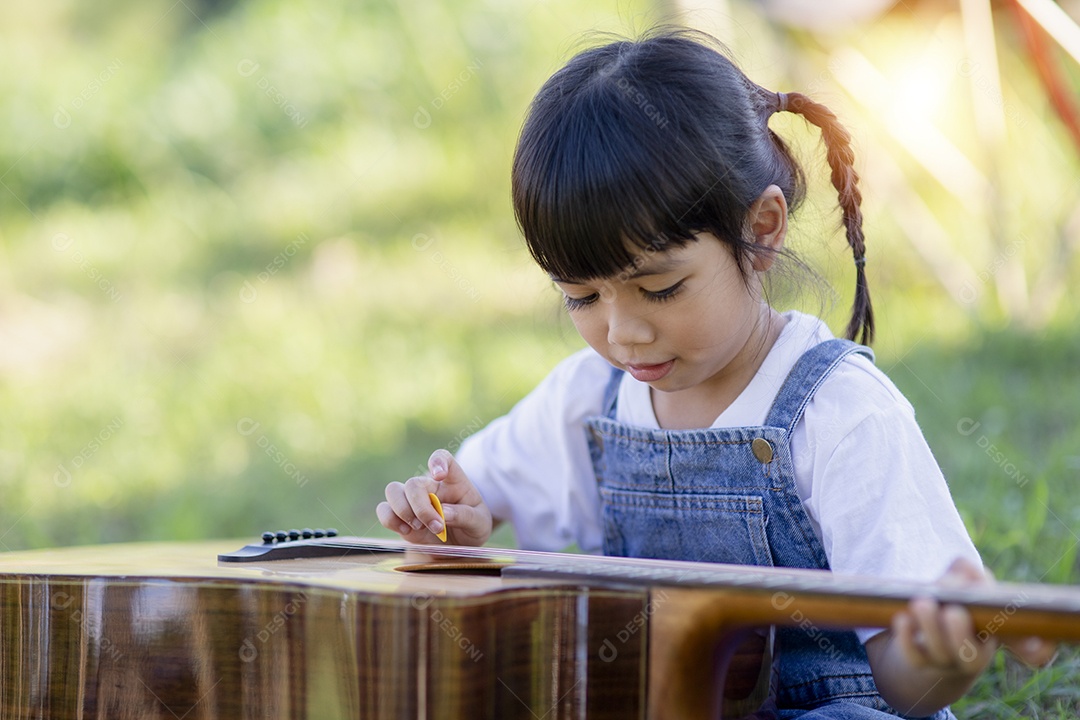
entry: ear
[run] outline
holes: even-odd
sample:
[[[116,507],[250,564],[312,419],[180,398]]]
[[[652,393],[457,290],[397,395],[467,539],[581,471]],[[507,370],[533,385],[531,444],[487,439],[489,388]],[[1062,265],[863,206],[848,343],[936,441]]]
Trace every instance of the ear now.
[[[777,185],[769,185],[749,208],[747,215],[748,227],[753,237],[753,242],[763,248],[763,252],[751,254],[751,267],[758,272],[767,271],[774,262],[776,253],[782,249],[786,235],[788,210],[785,197]]]

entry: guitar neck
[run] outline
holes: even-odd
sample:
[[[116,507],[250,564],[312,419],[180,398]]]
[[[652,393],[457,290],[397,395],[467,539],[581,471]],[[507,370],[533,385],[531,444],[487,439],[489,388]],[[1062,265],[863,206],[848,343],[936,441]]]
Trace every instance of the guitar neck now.
[[[1062,640],[1080,641],[1080,587],[1037,584],[997,583],[962,587],[870,577],[836,575],[828,571],[630,558],[623,558],[460,546],[418,546],[402,542],[352,537],[251,545],[218,558],[225,563],[361,553],[413,553],[433,559],[424,570],[453,569],[455,562],[469,561],[474,568],[488,563],[508,578],[542,578],[580,585],[694,589],[731,592],[739,591],[741,597],[755,599],[762,622],[791,622],[791,610],[812,601],[845,608],[840,618],[823,620],[824,624],[883,626],[911,598],[932,597],[942,603],[965,605],[972,613],[977,625],[990,631],[1007,630],[1009,634],[1046,634]]]

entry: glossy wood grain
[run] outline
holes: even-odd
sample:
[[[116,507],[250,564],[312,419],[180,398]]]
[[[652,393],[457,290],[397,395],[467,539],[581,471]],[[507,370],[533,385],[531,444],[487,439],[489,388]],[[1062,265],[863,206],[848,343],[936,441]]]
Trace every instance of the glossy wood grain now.
[[[246,547],[237,553],[237,543],[130,545],[0,554],[0,717],[6,718],[395,718],[643,718],[693,720],[742,714],[761,700],[750,691],[769,669],[761,663],[762,635],[747,629],[770,624],[796,626],[814,634],[822,629],[882,626],[913,596],[928,595],[969,607],[979,632],[1080,641],[1080,588],[1030,585],[955,588],[832,575],[828,572],[439,546],[420,549],[388,541],[341,537],[331,542]],[[738,638],[749,638],[753,648],[725,662]]]
[[[581,589],[546,580],[505,580],[490,576],[407,574],[392,570],[405,556],[354,555],[345,560],[290,560],[259,566],[219,566],[215,556],[237,543],[205,545],[118,546],[0,555],[0,717],[25,719],[104,718],[374,718],[633,718],[644,714],[645,634],[628,640],[614,657],[599,658],[602,645],[645,607],[647,592],[640,590]]]

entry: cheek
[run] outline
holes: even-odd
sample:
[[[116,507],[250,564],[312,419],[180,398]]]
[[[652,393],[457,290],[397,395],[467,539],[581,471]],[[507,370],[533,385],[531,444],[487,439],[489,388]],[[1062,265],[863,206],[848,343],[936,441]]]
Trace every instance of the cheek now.
[[[680,344],[685,349],[708,350],[723,345],[731,336],[733,323],[745,313],[741,298],[738,294],[727,293],[722,285],[717,284],[703,289],[700,293],[688,299],[687,303],[674,306],[665,314],[665,335],[671,342]]]
[[[737,272],[726,275],[718,275],[716,279],[705,287],[697,298],[697,314],[702,318],[710,318],[713,323],[719,322],[726,325],[739,325],[743,316],[751,315],[758,302]]]
[[[664,332],[665,340],[673,345],[688,349],[710,344],[707,340],[714,320],[706,314],[702,314],[698,308],[694,309],[684,308],[682,313],[677,309],[673,312],[668,313],[664,319]]]
[[[607,324],[598,309],[591,309],[585,312],[571,313],[570,318],[578,332],[590,346],[602,352],[607,348]]]

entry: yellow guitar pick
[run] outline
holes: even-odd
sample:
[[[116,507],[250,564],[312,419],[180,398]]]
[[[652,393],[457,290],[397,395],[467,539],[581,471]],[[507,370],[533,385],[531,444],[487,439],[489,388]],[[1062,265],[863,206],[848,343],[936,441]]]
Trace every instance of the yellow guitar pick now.
[[[447,530],[444,512],[439,498],[433,493],[429,493],[429,497],[435,509],[443,520],[443,529],[436,535],[444,544],[447,540]]]

